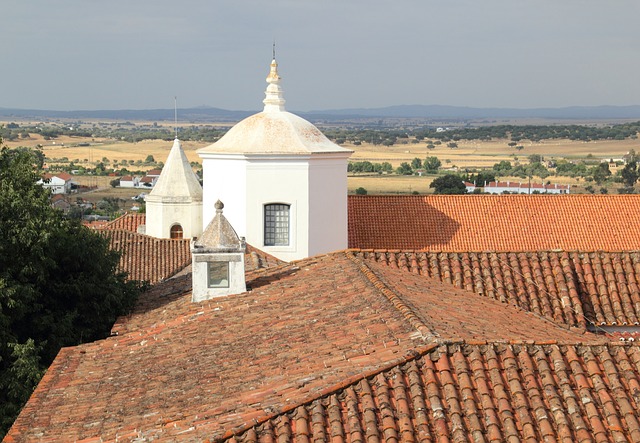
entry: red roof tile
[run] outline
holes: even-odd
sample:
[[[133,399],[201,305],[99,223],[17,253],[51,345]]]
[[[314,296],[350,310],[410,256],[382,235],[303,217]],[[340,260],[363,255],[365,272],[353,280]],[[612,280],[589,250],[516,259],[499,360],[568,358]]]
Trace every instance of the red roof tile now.
[[[509,252],[548,250],[578,250],[589,251],[606,250],[613,251],[640,250],[640,228],[629,220],[640,220],[640,195],[509,195],[413,196],[362,196],[350,195],[348,199],[349,247],[367,249],[420,250],[442,252],[502,251]]]
[[[138,233],[138,227],[146,224],[146,214],[134,213],[127,213],[109,222],[105,229],[110,230],[126,230],[134,233]]]
[[[172,276],[187,266],[191,263],[190,239],[159,239],[126,230],[118,230],[108,227],[100,232],[109,238],[110,244],[110,249],[121,252],[119,270],[127,273],[130,280],[146,281],[153,284]]]
[[[612,326],[640,325],[640,252],[508,252],[489,252],[449,253],[352,250],[352,253],[363,258],[416,274],[425,275],[484,296],[510,304],[546,317],[556,322],[583,328],[590,324]]]
[[[226,434],[225,442],[297,441],[454,441],[458,442],[479,441],[493,442],[514,441],[563,441],[570,442],[605,441],[640,442],[640,428],[638,416],[640,384],[640,346],[537,345],[511,345],[507,344],[467,345],[452,344],[435,349],[405,363],[357,381],[331,394],[255,424],[249,423],[236,435]]]
[[[142,297],[134,313],[114,326],[116,337],[62,350],[9,434],[13,441],[28,441],[33,438],[73,441],[100,436],[104,440],[128,438],[198,441],[212,439],[320,399],[385,370],[389,370],[427,352],[437,344],[451,341],[484,342],[506,338],[517,343],[556,342],[571,343],[594,342],[593,336],[571,332],[524,311],[456,289],[435,280],[424,286],[425,278],[361,260],[349,254],[337,253],[288,264],[251,274],[247,293],[196,303],[190,303],[190,275],[172,279],[157,285]],[[364,398],[364,414],[381,407],[377,395]],[[393,432],[394,420],[383,419],[383,432]],[[354,398],[353,408],[361,401]],[[409,422],[404,422],[408,436]]]

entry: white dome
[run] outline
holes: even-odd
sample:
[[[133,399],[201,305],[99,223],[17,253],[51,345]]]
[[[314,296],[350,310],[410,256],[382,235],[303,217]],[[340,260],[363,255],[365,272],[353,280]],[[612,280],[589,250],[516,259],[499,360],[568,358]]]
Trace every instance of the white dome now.
[[[198,150],[198,154],[215,153],[244,154],[298,154],[351,152],[350,150],[343,148],[332,142],[316,127],[306,120],[289,112],[288,111],[264,111],[253,115],[241,121],[232,128],[219,140],[213,144]]]

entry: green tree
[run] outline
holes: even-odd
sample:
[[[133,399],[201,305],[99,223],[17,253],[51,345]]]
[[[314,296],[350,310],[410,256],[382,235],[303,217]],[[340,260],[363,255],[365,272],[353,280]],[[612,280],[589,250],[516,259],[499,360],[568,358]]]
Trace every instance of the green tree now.
[[[455,174],[449,174],[436,178],[429,186],[434,189],[435,194],[466,194],[466,187],[461,177]]]
[[[498,163],[494,164],[493,169],[496,173],[503,175],[505,175],[510,172],[511,172],[512,168],[512,166],[511,162],[504,160],[503,160]]]
[[[360,187],[356,189],[355,192],[358,195],[367,195],[367,191],[364,187]]]
[[[441,166],[441,162],[437,157],[433,156],[426,158],[423,163],[424,168],[427,172],[432,173],[436,173]]]
[[[633,187],[637,181],[640,176],[640,172],[638,169],[636,161],[631,161],[627,163],[620,173],[623,181],[626,187]]]
[[[409,175],[413,174],[413,169],[412,169],[410,164],[406,162],[402,162],[398,168],[396,170],[397,174],[402,175]]]
[[[609,168],[608,162],[602,162],[592,168],[591,173],[595,182],[599,185],[608,179],[611,175]]]
[[[155,163],[155,159],[154,159],[153,155],[148,155],[145,160],[144,162],[148,164],[153,163]]]
[[[65,219],[60,211],[52,208],[49,203],[50,192],[36,183],[40,175],[37,157],[28,151],[2,148],[0,152],[0,439],[5,433],[47,367],[61,348],[107,336],[116,318],[131,308],[139,291],[138,283],[126,282],[124,275],[117,272],[118,254],[109,250],[107,239],[84,227],[76,220]]]
[[[422,168],[422,161],[421,159],[416,157],[416,158],[413,159],[411,163],[411,167],[414,169],[418,169]]]
[[[532,154],[528,156],[528,158],[530,163],[541,163],[544,159],[542,155],[538,154]]]
[[[485,185],[485,183],[489,183],[495,181],[496,181],[496,176],[495,172],[489,171],[482,171],[475,175],[469,175],[467,179],[469,182],[476,183],[477,187],[481,187]]]

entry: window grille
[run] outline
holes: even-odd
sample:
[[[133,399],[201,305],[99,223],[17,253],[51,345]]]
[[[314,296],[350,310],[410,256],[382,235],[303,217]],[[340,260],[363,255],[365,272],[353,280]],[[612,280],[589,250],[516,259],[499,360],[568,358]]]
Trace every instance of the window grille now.
[[[290,205],[282,204],[270,204],[265,205],[264,224],[264,242],[265,246],[288,246],[290,241],[289,237],[290,227]]]

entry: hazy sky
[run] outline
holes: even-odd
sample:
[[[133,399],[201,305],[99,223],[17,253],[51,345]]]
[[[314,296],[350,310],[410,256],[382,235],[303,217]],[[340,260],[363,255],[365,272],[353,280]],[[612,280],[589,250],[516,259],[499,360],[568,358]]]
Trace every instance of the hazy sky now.
[[[288,110],[298,111],[411,104],[434,104],[480,107],[559,107],[575,105],[640,105],[640,0],[270,0],[3,0],[0,9],[2,67],[0,71],[0,107],[64,110],[172,108],[175,95],[180,107],[206,105],[235,110],[261,110],[273,39],[277,45],[277,58]]]

